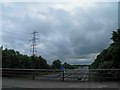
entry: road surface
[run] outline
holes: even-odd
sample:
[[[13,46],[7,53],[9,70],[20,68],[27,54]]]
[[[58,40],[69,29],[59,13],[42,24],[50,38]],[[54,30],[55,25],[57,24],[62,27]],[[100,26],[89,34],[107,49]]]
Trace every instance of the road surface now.
[[[88,67],[80,67],[82,68],[75,69],[69,70],[71,71],[66,72],[65,76],[65,80],[74,80],[87,81],[89,79],[87,78],[89,70]]]
[[[73,81],[75,80],[79,81],[77,80],[82,81],[86,81],[89,79],[87,78],[89,70],[88,67],[80,67],[82,68],[72,69],[65,70],[64,79],[64,80],[68,81],[73,80]],[[38,76],[34,78],[40,80],[38,79],[42,80],[46,80],[44,79],[51,80],[62,80],[62,72],[57,72],[57,73],[43,76]]]
[[[68,81],[64,81],[64,82],[56,80],[54,81],[55,80],[50,81],[49,79],[49,81],[41,80],[24,79],[16,78],[3,78],[2,83],[2,87],[5,88],[119,88],[120,90],[120,83],[118,82],[101,82],[103,83],[99,82],[76,82],[70,81],[72,82]]]

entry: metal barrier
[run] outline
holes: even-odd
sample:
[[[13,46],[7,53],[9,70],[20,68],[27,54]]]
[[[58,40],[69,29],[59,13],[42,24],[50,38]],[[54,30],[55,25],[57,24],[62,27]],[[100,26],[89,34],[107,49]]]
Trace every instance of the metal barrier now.
[[[2,71],[2,77],[22,77],[26,78],[39,79],[54,80],[63,80],[61,81],[67,80],[65,81],[69,80],[86,81],[119,81],[120,79],[120,69],[79,69],[81,68],[77,69],[68,69],[64,70],[52,69],[21,69],[7,68],[3,68],[1,69]]]
[[[8,78],[13,77],[24,77],[31,78],[31,76],[33,80],[36,79],[52,79],[57,78],[59,81],[59,79],[63,79],[63,75],[64,71],[56,69],[23,69],[9,68],[3,68],[1,69],[2,71],[2,77],[10,77]]]
[[[96,81],[120,81],[120,69],[90,69],[89,72],[89,80]]]

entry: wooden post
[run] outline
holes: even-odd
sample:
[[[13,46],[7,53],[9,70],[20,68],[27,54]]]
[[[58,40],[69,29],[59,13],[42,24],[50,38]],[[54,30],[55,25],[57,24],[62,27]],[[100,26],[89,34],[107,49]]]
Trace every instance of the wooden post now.
[[[62,70],[62,81],[64,81],[64,70]]]
[[[33,75],[33,81],[35,78],[33,73]]]
[[[33,81],[35,78],[35,74],[33,70]]]

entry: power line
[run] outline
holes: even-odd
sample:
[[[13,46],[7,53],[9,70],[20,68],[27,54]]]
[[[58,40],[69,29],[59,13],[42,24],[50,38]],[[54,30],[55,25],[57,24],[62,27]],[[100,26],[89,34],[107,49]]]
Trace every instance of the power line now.
[[[30,40],[31,44],[32,45],[30,45],[32,49],[32,54],[31,52],[32,56],[37,56],[37,48],[36,50],[37,45],[37,41],[39,38],[37,36],[38,32],[34,31],[35,32],[31,33],[32,35],[32,39]]]

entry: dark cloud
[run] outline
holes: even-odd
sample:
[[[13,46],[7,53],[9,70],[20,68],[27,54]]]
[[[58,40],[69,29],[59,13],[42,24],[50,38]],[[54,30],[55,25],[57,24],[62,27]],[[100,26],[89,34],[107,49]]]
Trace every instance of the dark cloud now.
[[[111,33],[113,30],[117,29],[117,14],[117,3],[94,3],[93,6],[86,7],[86,6],[77,5],[73,7],[69,5],[68,5],[67,9],[65,4],[57,4],[61,6],[59,7],[61,8],[55,7],[50,3],[48,4],[44,3],[22,3],[18,5],[18,3],[13,3],[11,6],[8,4],[3,7],[3,36],[2,34],[3,39],[3,43],[7,44],[9,48],[13,48],[20,51],[22,53],[23,53],[29,54],[29,41],[32,37],[30,33],[31,33],[35,30],[39,32],[38,37],[39,37],[38,46],[38,55],[42,55],[45,59],[46,58],[49,63],[56,59],[61,59],[63,62],[66,61],[73,64],[77,63],[82,64],[89,64],[93,61],[93,57],[109,45],[110,41]],[[80,56],[85,54],[86,58],[80,59],[64,59],[67,57],[71,56],[73,57]],[[92,57],[87,58],[90,54]]]

